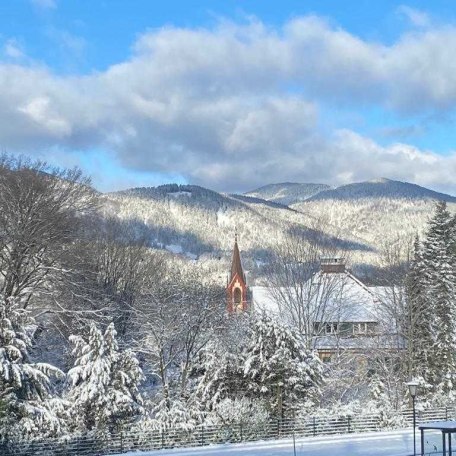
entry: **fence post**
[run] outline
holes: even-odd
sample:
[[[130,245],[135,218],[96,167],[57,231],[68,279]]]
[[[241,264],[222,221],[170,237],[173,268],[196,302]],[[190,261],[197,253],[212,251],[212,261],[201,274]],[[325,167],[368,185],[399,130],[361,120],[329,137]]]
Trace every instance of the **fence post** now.
[[[123,430],[121,427],[120,434],[120,445],[121,453],[125,452],[124,451],[123,442]]]
[[[165,445],[164,444],[164,429],[161,429],[161,448],[163,449]]]
[[[347,423],[348,433],[351,433],[351,418],[349,414],[347,417]]]
[[[243,442],[243,430],[242,421],[240,424],[240,441]]]
[[[317,417],[313,416],[313,436],[316,436],[316,418]]]
[[[201,446],[205,445],[204,444],[204,427],[205,426],[201,425]]]
[[[448,421],[448,408],[446,405],[445,410],[445,420]]]

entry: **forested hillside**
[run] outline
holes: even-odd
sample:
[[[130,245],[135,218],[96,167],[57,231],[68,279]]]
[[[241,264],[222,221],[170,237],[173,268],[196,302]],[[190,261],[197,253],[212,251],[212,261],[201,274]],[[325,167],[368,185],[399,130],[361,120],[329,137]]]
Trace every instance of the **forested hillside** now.
[[[348,257],[352,268],[364,265],[378,266],[382,262],[381,253],[385,246],[399,242],[409,242],[417,234],[421,235],[432,212],[434,203],[439,198],[447,200],[450,210],[456,209],[455,198],[448,195],[440,194],[416,185],[383,179],[348,185],[333,189],[315,184],[278,184],[264,187],[245,195],[226,195],[196,186],[171,184],[153,188],[140,188],[104,195],[104,212],[131,225],[138,234],[147,238],[149,245],[202,263],[213,272],[214,276],[222,280],[227,271],[235,229],[238,233],[244,260],[252,279],[263,276],[262,267],[286,239],[291,236],[306,242],[317,242],[326,248],[331,247]],[[295,191],[294,201],[306,194],[305,200],[288,206],[277,204],[278,195],[286,191],[288,195]]]

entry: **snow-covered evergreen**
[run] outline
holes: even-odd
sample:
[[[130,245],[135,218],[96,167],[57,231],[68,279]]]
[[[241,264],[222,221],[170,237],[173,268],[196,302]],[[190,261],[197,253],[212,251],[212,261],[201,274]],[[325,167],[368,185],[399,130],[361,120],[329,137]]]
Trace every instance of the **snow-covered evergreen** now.
[[[51,377],[64,375],[60,370],[48,364],[31,362],[29,352],[32,345],[32,339],[36,326],[28,311],[24,310],[17,298],[5,298],[1,295],[0,300],[0,400],[1,404],[0,421],[0,434],[6,435],[11,433],[30,434],[43,436],[58,434],[61,424],[58,417],[53,411],[51,389]]]
[[[322,365],[316,354],[306,349],[304,341],[298,334],[288,327],[284,326],[264,315],[252,319],[250,328],[242,346],[237,353],[216,345],[206,348],[203,358],[203,375],[197,389],[202,401],[209,410],[217,410],[223,400],[227,399],[235,401],[246,397],[255,400],[261,400],[270,413],[280,418],[290,417],[300,402],[316,400],[319,395],[319,388],[323,379]]]
[[[319,398],[319,387],[322,382],[322,365],[316,354],[308,350],[300,335],[287,326],[282,325],[263,314],[254,320],[247,346],[243,354],[244,358],[243,371],[248,383],[248,388],[255,396],[264,398],[270,406],[273,413],[281,418],[292,413],[300,401],[306,401]]]
[[[407,355],[406,360],[407,366],[406,371],[409,378],[425,377],[429,377],[430,372],[429,368],[433,356],[432,349],[434,343],[434,339],[432,326],[433,316],[433,309],[428,301],[427,294],[427,286],[428,282],[422,249],[418,237],[415,238],[413,256],[409,271],[406,280],[406,312],[405,321],[406,327],[405,334],[407,342]]]
[[[119,426],[142,412],[142,400],[138,387],[143,378],[143,374],[135,355],[131,351],[119,352],[114,325],[111,323],[103,334],[93,323],[87,340],[80,336],[71,336],[70,340],[74,344],[73,355],[76,359],[74,367],[68,372],[69,387],[67,398],[78,421],[79,426],[85,429],[105,429]]]
[[[428,363],[431,368],[429,382],[444,392],[451,392],[454,388],[456,373],[456,293],[455,259],[450,247],[452,243],[453,229],[452,219],[444,201],[436,204],[435,214],[429,222],[429,227],[423,247],[423,256],[426,285],[426,298],[432,310],[431,326],[434,334],[433,354]]]
[[[428,224],[428,228],[422,246],[416,239],[414,249],[414,256],[407,279],[407,332],[408,348],[407,361],[409,365],[408,373],[410,377],[417,377],[430,387],[426,389],[426,396],[437,398],[445,396],[453,399],[456,374],[456,257],[453,247],[455,240],[454,219],[447,209],[445,201],[435,204],[435,212]]]

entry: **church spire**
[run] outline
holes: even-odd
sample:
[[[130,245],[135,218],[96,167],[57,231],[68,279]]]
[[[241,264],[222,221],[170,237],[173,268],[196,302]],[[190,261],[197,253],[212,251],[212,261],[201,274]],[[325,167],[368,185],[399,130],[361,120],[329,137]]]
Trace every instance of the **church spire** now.
[[[231,273],[230,281],[234,278],[236,274],[245,282],[245,277],[242,266],[238,244],[238,235],[236,230],[235,235],[235,241],[234,245],[232,258]]]
[[[236,229],[235,235],[235,239],[232,257],[231,272],[227,287],[227,311],[230,313],[235,313],[247,311],[247,287],[246,280],[242,265],[238,243],[238,235]]]

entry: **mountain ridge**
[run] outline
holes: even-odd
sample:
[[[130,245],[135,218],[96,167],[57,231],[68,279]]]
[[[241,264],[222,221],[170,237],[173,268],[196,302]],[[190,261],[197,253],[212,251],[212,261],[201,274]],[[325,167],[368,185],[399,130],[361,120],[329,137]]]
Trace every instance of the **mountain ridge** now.
[[[347,184],[331,189],[324,190],[309,197],[306,201],[327,200],[355,200],[365,198],[381,198],[438,200],[455,203],[456,197],[451,195],[435,191],[419,185],[412,183],[394,180],[386,178],[379,178],[366,181],[358,182]]]
[[[352,200],[366,198],[381,198],[431,200],[440,200],[448,202],[456,202],[456,196],[440,192],[409,182],[380,177],[365,181],[355,182],[334,187],[325,184],[305,183],[288,182],[268,184],[242,194],[248,197],[257,198],[288,206],[292,206],[306,201],[327,200]]]

